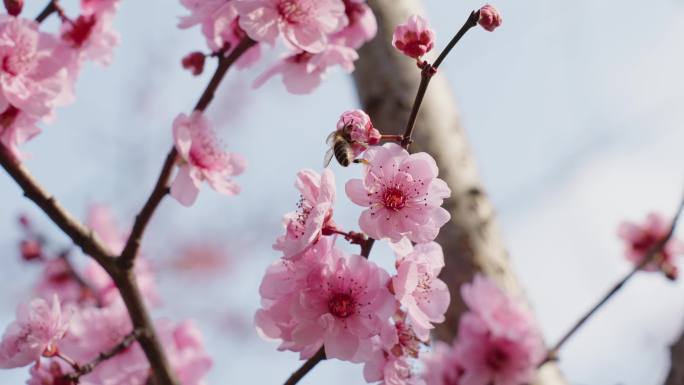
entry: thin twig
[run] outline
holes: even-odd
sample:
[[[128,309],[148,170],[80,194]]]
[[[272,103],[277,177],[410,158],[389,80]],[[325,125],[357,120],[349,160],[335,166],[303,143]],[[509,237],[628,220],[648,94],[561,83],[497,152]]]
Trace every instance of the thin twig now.
[[[155,211],[163,199],[168,193],[168,186],[173,168],[177,159],[177,152],[174,146],[169,152],[164,163],[161,171],[154,188],[148,199],[140,212],[136,217],[131,233],[123,250],[119,262],[125,269],[131,269],[139,250],[144,232]],[[241,57],[243,53],[253,46],[256,42],[246,36],[227,57],[219,56],[219,63],[215,72],[207,86],[198,101],[194,109],[197,111],[204,111],[212,101],[216,90],[230,67]]]
[[[666,244],[669,242],[673,235],[680,217],[684,208],[684,197],[683,197],[673,217],[671,225],[667,234],[649,249],[642,261],[631,270],[627,275],[614,285],[610,291],[606,294],[583,316],[574,324],[548,352],[546,358],[539,364],[539,368],[548,362],[556,360],[558,353],[563,345],[606,303],[633,277],[650,263],[654,261],[662,251]]]
[[[81,288],[84,291],[88,294],[92,295],[98,307],[102,307],[102,299],[98,295],[97,291],[80,275],[74,267],[69,257],[69,251],[65,250],[59,254],[59,258],[63,261],[69,274],[72,278]]]
[[[141,333],[137,330],[135,330],[129,334],[118,344],[106,352],[102,352],[94,359],[88,363],[83,365],[78,365],[75,371],[64,376],[68,381],[77,382],[79,378],[92,372],[99,364],[112,358],[123,352],[133,344]]]
[[[430,81],[443,61],[468,30],[476,26],[479,18],[479,11],[473,11],[464,24],[440,54],[434,64],[430,64],[426,62],[422,63],[421,80],[407,123],[401,144],[407,150],[412,141],[412,135],[421,105],[428,87]]]
[[[310,358],[296,371],[292,374],[284,384],[285,385],[295,385],[307,374],[320,362],[326,359],[325,352],[323,346],[315,354],[315,355]]]
[[[35,21],[39,23],[41,23],[45,20],[53,13],[57,12],[59,7],[58,8],[57,0],[51,0],[40,13],[36,16]]]

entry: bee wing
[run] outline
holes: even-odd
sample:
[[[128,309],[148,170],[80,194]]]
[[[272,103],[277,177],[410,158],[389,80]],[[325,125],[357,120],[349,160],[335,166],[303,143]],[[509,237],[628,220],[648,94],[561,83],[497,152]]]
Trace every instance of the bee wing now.
[[[326,140],[325,140],[328,145],[332,148],[334,144],[335,139],[335,135],[337,132],[338,131],[333,131],[327,136]]]
[[[334,150],[331,146],[326,152],[323,162],[323,167],[328,167],[334,155]]]

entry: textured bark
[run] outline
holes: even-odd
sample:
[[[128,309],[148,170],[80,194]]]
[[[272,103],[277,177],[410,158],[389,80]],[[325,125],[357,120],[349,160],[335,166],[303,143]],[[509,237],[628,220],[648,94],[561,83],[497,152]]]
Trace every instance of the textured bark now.
[[[665,382],[666,385],[684,385],[684,331],[679,339],[671,346],[671,366],[670,371],[667,378]]]
[[[447,320],[436,331],[437,337],[446,341],[452,341],[457,331],[458,319],[465,309],[459,294],[461,284],[469,282],[476,273],[481,272],[494,279],[507,291],[515,295],[523,295],[522,290],[513,272],[495,217],[495,211],[484,190],[457,111],[454,97],[445,78],[438,73],[431,83],[424,100],[413,137],[416,142],[411,146],[412,151],[425,151],[434,156],[440,167],[441,176],[452,189],[452,197],[445,202],[445,208],[451,212],[452,220],[442,228],[437,240],[444,249],[446,264],[442,277],[451,288],[452,304],[447,315]],[[410,14],[423,13],[419,0],[368,0],[378,19],[379,32],[375,39],[362,48],[354,77],[359,97],[364,108],[371,116],[375,125],[385,134],[402,134],[420,81],[420,72],[413,60],[399,54],[391,45],[391,37],[395,25],[405,22]],[[555,365],[546,365],[539,378],[538,384],[565,384]],[[439,31],[443,34],[456,33],[456,26],[454,31]],[[456,19],[455,26],[460,25],[462,19]],[[452,55],[458,56],[458,47]],[[464,11],[463,21],[469,14]]]

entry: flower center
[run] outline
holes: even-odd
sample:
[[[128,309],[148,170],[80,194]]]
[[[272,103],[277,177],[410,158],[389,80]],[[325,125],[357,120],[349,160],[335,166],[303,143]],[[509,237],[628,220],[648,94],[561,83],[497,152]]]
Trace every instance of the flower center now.
[[[404,207],[406,203],[406,197],[402,190],[395,187],[387,188],[383,193],[382,199],[384,206],[388,209],[396,211]]]
[[[81,15],[71,24],[71,28],[62,34],[62,38],[66,41],[70,42],[74,48],[80,48],[87,40],[89,38],[97,20],[95,15],[91,15],[87,16]]]
[[[211,132],[202,132],[194,134],[191,148],[189,154],[190,159],[195,166],[208,170],[220,170],[224,168],[227,162],[226,155]]]
[[[356,309],[356,303],[354,299],[350,295],[343,293],[336,293],[329,299],[328,304],[328,308],[331,314],[339,318],[346,318],[355,313]]]
[[[278,3],[277,8],[279,13],[284,20],[291,24],[299,24],[304,23],[309,20],[311,14],[314,8],[314,2],[309,0],[283,0]]]
[[[498,371],[505,367],[505,366],[509,360],[509,354],[500,348],[496,347],[489,351],[486,358],[486,362],[489,367],[494,371]]]

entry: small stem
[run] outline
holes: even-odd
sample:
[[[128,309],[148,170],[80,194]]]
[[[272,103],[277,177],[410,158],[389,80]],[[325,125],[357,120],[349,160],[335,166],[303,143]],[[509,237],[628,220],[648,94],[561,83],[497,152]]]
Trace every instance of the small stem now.
[[[90,373],[101,363],[114,357],[128,349],[137,339],[140,333],[138,330],[135,330],[129,334],[118,344],[108,351],[102,352],[94,359],[90,362],[84,365],[75,367],[75,371],[65,375],[65,378],[70,381],[77,383],[79,378]]]
[[[368,259],[373,246],[375,241],[374,239],[369,237],[363,245],[361,245],[361,255],[367,259]]]
[[[163,199],[169,192],[168,186],[172,172],[178,155],[174,146],[168,154],[154,188],[148,199],[139,214],[137,215],[130,235],[119,260],[122,267],[129,270],[133,268],[135,259],[139,250],[145,230],[155,211]],[[230,67],[241,57],[243,53],[257,43],[246,36],[227,57],[220,56],[218,66],[213,76],[198,101],[194,109],[197,111],[204,111],[212,101],[216,90]]]
[[[381,140],[387,141],[391,141],[400,142],[403,140],[404,136],[402,135],[381,135]]]
[[[641,270],[658,257],[667,243],[672,238],[678,222],[684,208],[684,197],[683,197],[672,220],[670,228],[667,234],[659,241],[651,247],[645,255],[642,261],[630,271],[627,275],[614,285],[610,291],[606,294],[583,316],[574,324],[548,352],[546,357],[538,366],[538,368],[549,362],[556,360],[558,353],[563,345],[610,299],[633,277]]]
[[[401,143],[402,147],[408,149],[412,141],[412,135],[421,105],[430,81],[443,61],[464,35],[467,31],[476,26],[479,18],[479,11],[473,11],[464,24],[440,54],[436,61],[432,65],[426,62],[421,63],[421,80],[409,117]]]
[[[36,15],[35,21],[39,23],[40,24],[52,14],[58,11],[58,7],[57,0],[51,0],[37,16]]]
[[[60,352],[58,352],[53,356],[60,359],[69,365],[73,370],[78,371],[81,369],[80,365],[73,359],[70,357]]]
[[[285,385],[295,385],[307,374],[320,362],[326,359],[325,352],[322,346],[316,353],[315,355],[310,358],[296,371],[292,374],[284,384]]]

